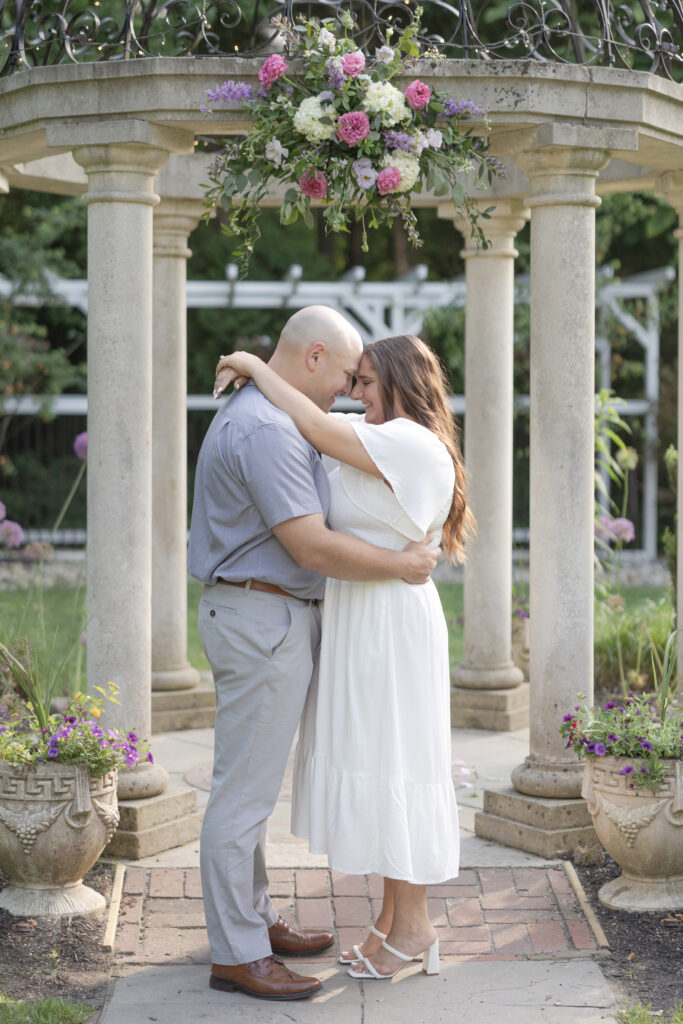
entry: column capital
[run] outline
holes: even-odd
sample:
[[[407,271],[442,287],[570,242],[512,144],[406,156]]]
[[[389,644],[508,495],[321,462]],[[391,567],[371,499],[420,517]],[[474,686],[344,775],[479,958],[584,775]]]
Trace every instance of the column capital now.
[[[154,214],[153,227],[153,250],[155,256],[183,258],[188,259],[192,252],[187,246],[187,240],[190,234],[194,230],[206,208],[203,199],[183,199],[162,196]]]
[[[524,201],[518,198],[494,199],[485,196],[479,199],[473,200],[471,204],[482,212],[489,210],[488,216],[481,224],[482,229],[490,244],[488,248],[483,248],[479,239],[471,234],[469,219],[458,212],[453,204],[446,204],[438,207],[438,216],[452,220],[455,228],[463,237],[465,245],[460,255],[465,259],[472,258],[516,258],[518,254],[514,246],[514,238],[530,217]]]

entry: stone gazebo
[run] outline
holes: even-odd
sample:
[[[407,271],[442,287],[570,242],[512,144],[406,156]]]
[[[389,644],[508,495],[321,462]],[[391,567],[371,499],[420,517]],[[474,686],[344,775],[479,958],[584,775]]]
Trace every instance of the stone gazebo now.
[[[477,834],[546,855],[569,849],[592,831],[580,793],[582,767],[558,736],[558,721],[580,692],[591,695],[593,646],[594,222],[599,193],[653,188],[683,212],[683,88],[670,78],[682,27],[671,38],[643,3],[641,15],[652,31],[627,45],[622,21],[617,45],[613,4],[595,0],[596,38],[585,40],[556,3],[528,4],[526,28],[502,26],[498,43],[480,44],[466,0],[461,0],[444,63],[420,62],[413,75],[488,110],[494,151],[508,166],[508,177],[481,198],[495,208],[487,229],[492,247],[479,251],[466,240],[466,452],[479,538],[467,562],[465,589],[465,659],[456,672],[456,709],[512,729],[530,702],[531,750],[505,792],[486,792],[484,813],[477,816]],[[110,717],[150,736],[152,689],[192,688],[197,675],[187,662],[185,635],[185,266],[188,236],[202,213],[200,182],[206,179],[206,156],[193,155],[196,134],[232,135],[243,130],[246,114],[238,109],[200,116],[205,90],[230,77],[257,83],[258,57],[233,55],[234,46],[203,31],[227,7],[233,22],[240,10],[229,0],[185,5],[197,13],[197,24],[173,29],[171,8],[145,8],[147,38],[141,34],[136,0],[127,0],[119,35],[94,13],[68,24],[63,5],[47,24],[32,20],[30,0],[17,0],[17,25],[2,22],[7,59],[0,85],[0,183],[4,190],[20,186],[81,195],[88,208],[89,343],[88,348],[88,679],[119,683],[122,703]],[[531,218],[531,652],[529,688],[510,659],[513,282],[516,233]],[[128,856],[142,856],[197,836],[199,820],[191,791],[168,790],[164,766],[153,766],[121,777],[122,824],[112,849]],[[439,199],[421,197],[454,224],[453,245],[460,245],[455,208]],[[553,48],[551,13],[571,43],[564,62]],[[196,55],[156,56],[191,44]],[[381,11],[375,8],[374,50],[382,30]],[[425,1],[425,19],[434,7],[442,22],[448,14]],[[641,60],[653,70],[633,70],[628,64]],[[329,17],[338,7],[327,3],[320,13]],[[536,6],[538,25],[528,23]]]

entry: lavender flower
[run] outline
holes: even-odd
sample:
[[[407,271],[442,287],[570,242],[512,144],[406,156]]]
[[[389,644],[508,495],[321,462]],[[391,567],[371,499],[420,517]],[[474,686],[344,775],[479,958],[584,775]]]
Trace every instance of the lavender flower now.
[[[413,153],[415,148],[415,138],[406,132],[391,130],[387,130],[382,133],[383,140],[389,149],[396,149],[411,153]]]
[[[443,114],[448,117],[458,116],[479,117],[484,116],[484,110],[472,101],[468,100],[460,100],[450,97],[445,100],[443,104]]]
[[[342,57],[331,57],[326,61],[325,66],[328,71],[328,81],[331,88],[337,91],[341,90],[346,78],[342,65]]]
[[[334,101],[334,93],[329,90],[324,90],[317,95],[318,100],[322,103],[326,103]]]
[[[205,90],[207,95],[211,103],[222,102],[244,102],[253,99],[253,90],[252,86],[244,82],[236,82],[232,80],[228,80],[214,89]]]

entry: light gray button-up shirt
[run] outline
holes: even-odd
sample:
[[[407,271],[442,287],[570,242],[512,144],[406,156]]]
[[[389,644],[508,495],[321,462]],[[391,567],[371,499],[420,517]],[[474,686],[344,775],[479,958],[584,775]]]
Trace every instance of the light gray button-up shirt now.
[[[216,414],[206,435],[198,457],[189,545],[189,572],[205,584],[214,584],[218,578],[241,581],[252,578],[277,585],[296,596],[309,599],[323,597],[325,578],[297,564],[272,533],[273,527],[292,518],[317,513],[327,517],[329,505],[329,484],[319,453],[301,436],[289,416],[271,404],[254,385],[247,385],[229,397]]]

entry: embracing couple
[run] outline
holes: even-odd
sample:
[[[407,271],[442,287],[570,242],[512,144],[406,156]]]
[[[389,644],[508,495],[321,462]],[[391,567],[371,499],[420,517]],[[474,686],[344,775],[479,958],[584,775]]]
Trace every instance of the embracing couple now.
[[[319,991],[321,981],[292,972],[278,957],[315,955],[333,944],[332,932],[298,928],[280,918],[269,897],[265,857],[266,823],[275,805],[296,729],[300,725],[293,786],[292,832],[309,840],[311,852],[327,854],[331,868],[350,874],[378,873],[385,879],[382,910],[364,943],[340,954],[353,978],[386,979],[417,958],[428,974],[438,973],[438,940],[427,913],[425,886],[457,876],[459,855],[457,810],[451,778],[448,636],[438,593],[430,578],[441,546],[450,560],[462,555],[463,540],[473,523],[466,505],[464,468],[441,367],[431,350],[415,336],[382,339],[364,349],[359,334],[337,311],[321,305],[299,310],[287,321],[269,364],[244,352],[220,358],[215,393],[235,384],[207,431],[198,460],[189,549],[189,571],[205,584],[199,612],[200,637],[214,675],[217,697],[213,782],[201,836],[201,878],[212,959],[211,986],[270,999],[297,999]],[[348,394],[364,403],[365,415],[329,415],[335,397]]]

